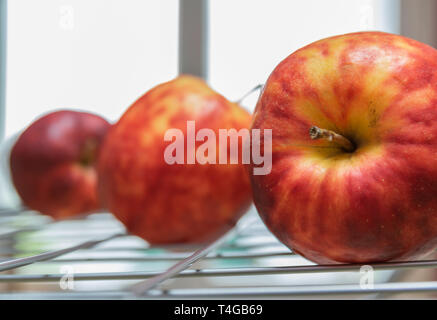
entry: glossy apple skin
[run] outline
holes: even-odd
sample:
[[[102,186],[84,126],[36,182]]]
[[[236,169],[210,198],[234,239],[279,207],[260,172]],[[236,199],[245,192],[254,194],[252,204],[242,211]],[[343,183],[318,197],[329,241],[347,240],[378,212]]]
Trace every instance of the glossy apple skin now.
[[[252,128],[273,129],[272,164],[271,174],[263,176],[251,176],[255,204],[265,224],[281,241],[296,252],[317,263],[365,263],[395,260],[410,260],[423,256],[437,247],[437,51],[427,45],[397,35],[375,32],[363,32],[324,39],[311,44],[290,55],[277,66],[271,74],[259,99],[253,118]],[[309,139],[309,128],[313,125],[338,132],[355,143],[357,149],[350,154],[334,146],[329,141]]]
[[[94,114],[65,110],[50,113],[36,120],[21,134],[12,148],[10,156],[10,166],[13,183],[24,204],[30,208],[57,219],[67,218],[79,214],[93,211],[101,208],[97,195],[97,174],[94,166],[100,144],[110,125],[106,120]]]
[[[201,243],[231,228],[247,209],[251,202],[250,183],[243,164],[167,164],[164,159],[164,150],[172,142],[164,141],[164,135],[167,129],[174,128],[182,130],[186,138],[187,120],[195,120],[196,131],[202,128],[212,128],[218,137],[218,129],[245,128],[249,129],[251,118],[247,111],[210,89],[204,81],[192,76],[181,76],[173,80],[153,88],[135,102],[110,130],[103,144],[98,166],[100,194],[108,209],[125,225],[129,232],[155,244],[186,243]],[[186,141],[183,152],[188,153]]]

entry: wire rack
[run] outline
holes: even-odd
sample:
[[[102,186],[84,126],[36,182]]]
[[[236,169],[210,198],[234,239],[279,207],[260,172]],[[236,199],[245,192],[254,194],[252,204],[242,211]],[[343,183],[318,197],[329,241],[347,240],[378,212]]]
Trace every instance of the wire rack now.
[[[216,299],[220,298],[235,299],[320,298],[437,298],[437,259],[407,262],[373,264],[374,287],[361,288],[360,283],[361,275],[359,265],[315,265],[292,252],[278,241],[265,227],[253,209],[231,231],[212,242],[201,247],[179,245],[155,247],[136,237],[126,234],[122,225],[109,213],[99,213],[71,220],[56,221],[32,211],[21,208],[0,210],[0,299]]]

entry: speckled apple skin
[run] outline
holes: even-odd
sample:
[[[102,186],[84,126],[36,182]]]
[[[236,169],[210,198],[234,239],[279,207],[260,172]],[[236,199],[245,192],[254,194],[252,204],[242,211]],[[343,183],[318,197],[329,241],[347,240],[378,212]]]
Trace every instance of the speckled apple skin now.
[[[273,129],[272,166],[271,174],[264,176],[251,176],[255,204],[265,224],[288,247],[316,263],[365,263],[416,259],[436,249],[437,243],[437,51],[429,46],[401,36],[377,32],[363,32],[332,37],[315,42],[293,53],[280,63],[271,74],[260,97],[254,114],[252,128]],[[311,140],[308,131],[313,125],[335,131],[355,142],[357,149],[349,154],[323,140]]]
[[[85,165],[81,162],[84,150],[91,142],[92,146],[92,158],[97,159],[98,147],[111,124],[99,116],[90,113],[65,110],[60,111],[52,112],[38,119],[23,131],[11,149],[10,160],[11,177],[17,192],[26,206],[57,219],[65,218],[97,210],[100,206],[97,194],[97,175],[93,162]]]
[[[180,129],[186,137],[187,120],[195,121],[196,131],[203,128],[213,129],[218,138],[218,129],[249,128],[251,119],[250,114],[238,105],[229,101],[208,87],[204,81],[195,77],[185,75],[157,86],[139,98],[110,130],[104,142],[98,166],[100,195],[109,210],[125,225],[129,232],[142,238],[153,244],[186,243],[198,243],[206,241],[230,229],[248,208],[251,202],[251,192],[249,179],[242,164],[167,164],[164,159],[164,150],[171,142],[163,140],[166,130],[170,128]],[[184,148],[185,155],[193,150],[187,150],[186,142]],[[201,142],[196,142],[197,148]]]

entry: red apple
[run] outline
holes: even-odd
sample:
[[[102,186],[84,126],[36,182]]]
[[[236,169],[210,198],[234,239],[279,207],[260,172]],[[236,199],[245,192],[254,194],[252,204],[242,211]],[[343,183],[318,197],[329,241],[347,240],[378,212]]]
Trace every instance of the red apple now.
[[[97,174],[94,166],[100,144],[110,125],[106,120],[94,114],[64,110],[50,113],[36,120],[21,134],[11,150],[10,159],[11,174],[14,185],[24,204],[28,207],[56,218],[65,218],[81,213],[86,213],[100,208],[97,193]]]
[[[256,106],[252,128],[272,129],[272,169],[269,175],[251,176],[255,204],[266,225],[281,241],[296,252],[317,263],[365,263],[415,259],[437,248],[437,51],[429,46],[401,36],[378,32],[364,32],[332,37],[315,42],[291,54],[277,66],[270,76]]]
[[[208,87],[204,81],[192,76],[181,76],[173,80],[153,88],[135,102],[109,131],[102,146],[98,167],[100,195],[109,210],[124,223],[129,232],[145,239],[150,243],[157,244],[180,243],[186,242],[197,243],[205,241],[225,231],[234,225],[251,203],[250,183],[243,164],[200,164],[197,160],[190,165],[188,159],[197,152],[200,142],[196,142],[191,146],[184,140],[178,142],[184,155],[180,164],[169,164],[165,159],[166,150],[172,143],[164,140],[168,129],[179,130],[188,139],[187,127],[189,121],[193,121],[197,130],[204,128],[212,129],[215,134],[220,129],[234,128],[238,130],[244,128],[249,129],[251,117],[249,113],[236,104],[229,101]]]

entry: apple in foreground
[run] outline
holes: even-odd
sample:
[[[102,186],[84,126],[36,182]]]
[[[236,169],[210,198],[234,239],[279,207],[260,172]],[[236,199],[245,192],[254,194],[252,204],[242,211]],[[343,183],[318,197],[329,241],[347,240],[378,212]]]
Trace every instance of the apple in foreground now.
[[[32,209],[51,216],[56,219],[66,218],[72,216],[97,210],[100,206],[97,195],[97,176],[95,165],[100,144],[110,125],[107,121],[99,116],[90,113],[65,110],[50,113],[38,119],[29,126],[19,137],[12,148],[10,156],[10,165],[12,180],[16,190],[26,206]]]
[[[378,32],[363,32],[332,37],[315,42],[291,54],[276,67],[270,76],[258,101],[253,118],[252,128],[272,129],[272,169],[269,175],[251,176],[255,204],[265,224],[283,243],[296,252],[317,263],[364,263],[416,259],[437,248],[437,51],[429,46],[401,36]]]
[[[182,75],[171,81],[158,85],[138,99],[109,131],[102,146],[98,167],[99,181],[99,193],[105,205],[126,227],[129,232],[142,238],[153,244],[190,243],[202,243],[230,229],[248,208],[251,202],[251,194],[250,183],[243,164],[198,163],[188,161],[203,142],[196,141],[192,146],[188,140],[188,123],[192,122],[198,133],[202,129],[211,129],[217,136],[219,129],[249,129],[251,118],[250,114],[238,105],[229,101],[214,91],[202,80],[193,76]],[[184,156],[176,163],[170,163],[164,159],[167,148],[176,141],[165,141],[169,129],[181,132],[186,138],[178,142]],[[214,147],[223,148],[219,143],[214,141]]]

